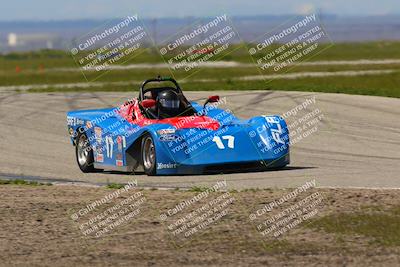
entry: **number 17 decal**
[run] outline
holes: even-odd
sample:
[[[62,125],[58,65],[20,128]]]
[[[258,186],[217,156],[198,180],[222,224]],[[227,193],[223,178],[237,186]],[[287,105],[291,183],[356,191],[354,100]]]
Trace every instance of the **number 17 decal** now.
[[[223,141],[224,140],[227,140],[227,144],[228,148],[234,149],[234,143],[235,137],[230,135],[224,135],[226,136],[222,136]],[[213,140],[212,141],[216,143],[217,147],[220,149],[224,149],[226,148],[224,144],[219,136],[214,136]]]

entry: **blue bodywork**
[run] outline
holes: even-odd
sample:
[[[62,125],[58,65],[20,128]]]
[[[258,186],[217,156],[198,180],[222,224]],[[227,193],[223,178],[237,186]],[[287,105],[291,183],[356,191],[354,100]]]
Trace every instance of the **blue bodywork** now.
[[[141,126],[128,122],[118,113],[116,108],[71,111],[67,113],[67,120],[71,141],[75,146],[75,139],[79,131],[86,133],[93,151],[95,167],[101,169],[111,169],[132,172],[141,168],[141,139],[146,134],[150,134],[154,140],[156,151],[156,175],[191,174],[198,174],[206,172],[222,172],[228,170],[237,170],[275,168],[281,168],[290,163],[289,150],[289,133],[285,120],[278,115],[268,116],[259,116],[246,120],[237,119],[230,111],[214,107],[207,110],[206,116],[217,120],[221,126],[216,130],[197,128],[176,129],[172,124],[154,124]],[[203,106],[191,101],[192,106],[199,112],[203,111]]]

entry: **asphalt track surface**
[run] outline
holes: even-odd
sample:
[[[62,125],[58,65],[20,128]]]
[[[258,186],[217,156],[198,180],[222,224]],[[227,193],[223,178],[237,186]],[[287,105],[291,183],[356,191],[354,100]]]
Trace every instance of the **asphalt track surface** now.
[[[142,174],[130,174],[110,172],[86,174],[81,173],[76,163],[74,149],[69,140],[66,125],[66,112],[70,110],[109,107],[119,105],[138,93],[52,93],[40,94],[0,93],[0,177],[14,179],[19,178],[37,180],[65,182],[81,182],[87,184],[124,183],[137,179],[139,186],[167,188],[173,187],[186,188],[194,186],[209,186],[226,179],[229,188],[235,189],[258,188],[292,188],[314,179],[319,187],[400,188],[400,99],[380,97],[314,93],[264,91],[213,92],[227,98],[223,107],[232,110],[238,117],[245,118],[263,114],[284,114],[311,98],[315,96],[316,102],[286,119],[291,125],[307,114],[318,109],[319,115],[323,114],[322,120],[317,123],[317,130],[294,144],[291,149],[291,164],[285,169],[278,171],[252,172],[243,172],[213,175],[148,177]],[[185,92],[189,99],[202,101],[211,92]]]

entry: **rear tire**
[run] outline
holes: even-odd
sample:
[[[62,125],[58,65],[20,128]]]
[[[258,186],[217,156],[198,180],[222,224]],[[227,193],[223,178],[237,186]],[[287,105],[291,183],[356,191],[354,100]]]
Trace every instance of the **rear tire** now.
[[[94,164],[93,166],[94,160],[93,151],[91,147],[88,139],[85,133],[79,133],[76,139],[76,144],[75,148],[76,152],[76,157],[78,165],[81,171],[85,173],[93,172],[95,171]]]
[[[145,173],[150,176],[156,175],[156,151],[153,139],[150,134],[146,134],[142,140],[141,152],[142,156],[142,162],[144,170]]]

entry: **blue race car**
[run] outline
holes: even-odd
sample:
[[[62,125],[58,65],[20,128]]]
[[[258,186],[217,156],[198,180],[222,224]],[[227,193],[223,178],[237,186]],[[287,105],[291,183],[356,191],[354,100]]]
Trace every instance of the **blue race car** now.
[[[287,126],[283,118],[277,115],[267,116],[259,116],[244,120],[236,118],[231,111],[218,108],[224,101],[217,96],[210,96],[203,105],[187,100],[175,79],[158,77],[144,81],[140,89],[138,98],[131,99],[119,107],[102,109],[71,111],[67,113],[67,122],[71,141],[75,148],[78,166],[84,172],[91,172],[101,170],[113,170],[129,172],[142,171],[148,175],[167,175],[213,173],[236,171],[274,169],[281,168],[290,163],[289,148],[289,134]]]

